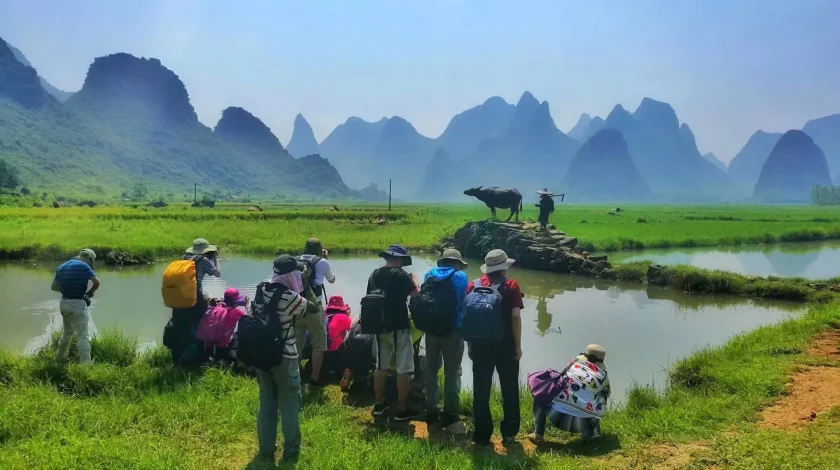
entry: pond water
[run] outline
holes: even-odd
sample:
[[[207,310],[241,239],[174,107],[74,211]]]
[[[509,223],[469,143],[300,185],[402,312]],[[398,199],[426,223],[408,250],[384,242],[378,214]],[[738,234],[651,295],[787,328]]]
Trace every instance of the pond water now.
[[[648,260],[665,265],[685,264],[707,269],[716,269],[757,276],[803,277],[809,279],[825,279],[840,276],[840,241],[828,241],[751,246],[695,248],[658,249],[610,253],[608,258],[614,263]]]
[[[518,280],[524,293],[522,378],[530,371],[550,367],[558,369],[591,342],[605,346],[616,397],[622,397],[633,381],[661,386],[665,383],[665,369],[676,360],[708,345],[720,345],[733,335],[782,320],[803,310],[801,304],[754,302],[732,297],[693,296],[637,284],[618,284],[592,279],[513,268],[509,275]],[[102,286],[91,306],[94,330],[118,328],[139,338],[141,345],[148,346],[159,340],[170,313],[162,304],[160,294],[161,276],[166,262],[146,267],[98,271]],[[55,263],[0,263],[0,294],[7,304],[0,316],[9,329],[0,338],[0,349],[31,351],[41,346],[50,333],[61,328],[57,294],[49,290]],[[337,278],[336,284],[327,286],[328,295],[343,295],[356,314],[370,272],[382,264],[378,258],[360,259],[331,259]],[[269,276],[271,259],[235,259],[222,261],[224,280],[205,279],[205,287],[214,295],[220,296],[226,286],[237,287],[252,295],[256,284]],[[411,271],[420,276],[434,264],[433,258],[415,257]],[[471,385],[471,362],[464,356],[464,386]],[[467,272],[470,278],[478,277],[480,262],[472,262]]]

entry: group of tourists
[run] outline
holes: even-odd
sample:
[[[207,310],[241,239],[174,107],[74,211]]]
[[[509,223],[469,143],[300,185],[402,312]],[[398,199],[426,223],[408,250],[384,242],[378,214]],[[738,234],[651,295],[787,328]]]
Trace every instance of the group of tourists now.
[[[501,438],[504,445],[512,442],[520,429],[519,373],[522,354],[522,322],[523,296],[519,284],[507,274],[514,261],[498,248],[487,253],[480,278],[470,281],[464,271],[468,264],[456,249],[445,250],[434,268],[425,273],[422,282],[404,269],[413,263],[407,249],[395,244],[379,254],[385,264],[371,273],[359,316],[351,319],[351,310],[340,296],[325,297],[324,283],[334,283],[336,278],[320,240],[308,239],[302,255],[282,254],[274,260],[269,280],[257,285],[255,298],[250,300],[233,287],[225,291],[222,299],[211,299],[201,284],[206,275],[222,276],[217,247],[202,239],[195,240],[182,258],[166,267],[162,288],[164,303],[172,309],[172,317],[164,329],[163,342],[171,351],[174,364],[190,366],[206,361],[229,361],[254,369],[259,385],[259,408],[257,419],[259,454],[271,458],[276,452],[277,426],[281,421],[284,460],[295,460],[300,452],[301,371],[306,369],[308,386],[316,388],[340,377],[341,388],[346,390],[373,369],[374,418],[404,422],[418,418],[421,412],[408,404],[417,368],[425,369],[425,420],[457,435],[467,432],[459,414],[463,354],[465,350],[472,363],[473,442],[479,446],[489,445],[494,426],[489,405],[494,373],[502,396]],[[561,371],[537,371],[527,377],[534,397],[535,430],[529,437],[536,444],[543,443],[546,421],[565,431],[581,433],[586,440],[600,436],[599,419],[605,414],[609,388],[604,348],[591,344]],[[59,266],[52,288],[63,295],[60,308],[65,327],[56,356],[66,361],[69,339],[76,333],[81,363],[91,362],[87,308],[100,283],[93,270],[96,254],[85,248],[77,257]],[[396,406],[392,409],[385,389],[390,370],[396,371]],[[425,364],[419,363],[418,348],[425,333]],[[439,395],[438,374],[443,367],[443,392]],[[304,354],[309,360],[304,369],[300,366]]]

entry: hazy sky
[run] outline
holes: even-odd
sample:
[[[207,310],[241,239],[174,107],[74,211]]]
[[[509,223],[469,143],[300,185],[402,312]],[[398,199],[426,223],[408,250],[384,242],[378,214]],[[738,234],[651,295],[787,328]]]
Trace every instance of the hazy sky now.
[[[287,0],[243,1],[157,0],[127,1],[101,0],[0,0],[0,36],[21,49],[43,77],[63,90],[79,90],[93,58],[118,51],[158,58],[184,81],[201,120],[212,128],[226,106],[243,106],[266,122],[285,144],[289,139],[295,114],[302,112],[312,125],[319,141],[351,114],[371,120],[398,114],[410,120],[420,132],[436,138],[453,115],[496,94],[514,103],[525,89],[550,102],[553,116],[560,130],[568,131],[582,112],[605,116],[617,102],[633,111],[645,95],[670,103],[695,132],[701,152],[714,151],[723,161],[729,161],[755,130],[780,131],[801,127],[807,119],[840,112],[840,0],[549,0],[543,1],[469,0]]]

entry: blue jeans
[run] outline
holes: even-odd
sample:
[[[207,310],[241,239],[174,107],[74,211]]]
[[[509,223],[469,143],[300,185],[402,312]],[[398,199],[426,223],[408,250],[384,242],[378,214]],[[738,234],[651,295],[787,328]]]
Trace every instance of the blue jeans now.
[[[300,374],[297,360],[283,359],[280,365],[276,366],[269,371],[257,370],[260,403],[257,418],[257,434],[259,446],[259,453],[266,456],[273,455],[276,451],[278,416],[278,410],[282,422],[283,446],[283,459],[295,458],[300,453],[301,439],[299,423],[299,416],[302,400],[301,391]]]

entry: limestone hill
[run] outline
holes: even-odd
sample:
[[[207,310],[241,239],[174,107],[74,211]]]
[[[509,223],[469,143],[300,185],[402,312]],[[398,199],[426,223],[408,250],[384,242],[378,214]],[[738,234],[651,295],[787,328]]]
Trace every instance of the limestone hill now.
[[[822,151],[807,134],[798,130],[790,130],[781,137],[772,150],[763,166],[754,190],[754,198],[759,201],[766,202],[808,202],[810,198],[810,190],[815,185],[831,186],[831,180],[825,155]]]
[[[620,132],[614,129],[607,128],[601,130],[592,137],[581,147],[571,165],[562,185],[563,190],[576,200],[587,201],[609,201],[646,200],[651,197],[651,190],[639,173],[629,153],[626,142]]]

